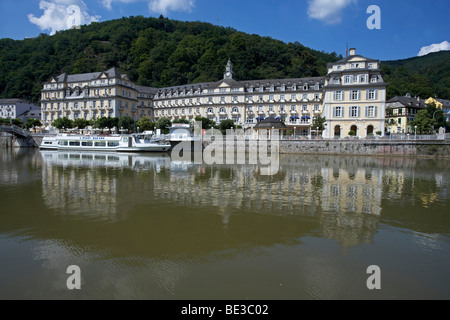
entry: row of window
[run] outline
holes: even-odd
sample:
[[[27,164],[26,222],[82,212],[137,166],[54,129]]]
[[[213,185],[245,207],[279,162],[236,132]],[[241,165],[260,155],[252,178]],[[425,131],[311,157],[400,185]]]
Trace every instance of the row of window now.
[[[374,89],[368,89],[370,90],[365,90],[365,99],[368,100],[377,100],[378,98],[378,90]],[[349,100],[354,100],[352,101],[361,100],[362,92],[361,90],[350,90],[349,93]],[[346,100],[345,97],[345,91],[339,90],[333,92],[333,100],[336,101],[341,101]]]
[[[302,88],[303,90],[308,91],[313,90],[318,91],[322,89],[324,86],[317,83],[314,85],[310,85],[306,84],[302,86],[303,85],[294,85],[289,87],[285,85],[281,85],[279,88],[273,85],[269,87],[260,86],[255,88],[253,87],[248,88],[247,92],[253,93],[254,92],[264,92],[287,91],[296,91]],[[209,94],[217,93],[216,89],[206,89],[202,90],[200,89],[194,90],[192,89],[188,91],[182,91],[178,93],[177,91],[173,92],[161,92],[156,94],[155,98],[175,97],[189,95]],[[243,87],[241,88],[219,88],[218,93],[243,92],[245,92]]]
[[[187,103],[193,104],[195,99],[189,99],[187,100],[183,99],[178,100],[166,101],[155,102],[155,107],[162,107],[170,105],[168,104],[175,105],[183,105]],[[265,101],[263,96],[248,96],[247,95],[246,100],[248,103],[257,102],[261,103]],[[268,97],[268,101],[273,101],[282,102],[289,98],[282,94],[278,96],[270,95]],[[214,103],[214,97],[209,97],[203,100],[204,103]],[[297,94],[293,94],[289,96],[291,101],[296,101],[300,96],[296,95]],[[233,96],[230,101],[235,103],[239,102],[239,96]],[[313,101],[320,101],[320,94],[314,94]],[[223,96],[219,98],[219,103],[226,103],[227,98]],[[303,94],[301,97],[301,100],[308,101],[308,94]],[[196,98],[194,103],[200,104],[201,102],[201,98]]]
[[[282,114],[288,111],[287,106],[281,105],[277,108],[273,105],[269,105],[267,108],[269,112],[278,112]],[[155,110],[155,116],[159,115],[164,116],[167,111],[167,115],[172,115],[172,109],[167,109],[169,110]],[[173,109],[173,114],[175,115],[182,114],[186,114],[186,108],[182,108],[180,109]],[[261,105],[256,108],[259,113],[264,113],[267,107]],[[289,111],[292,112],[298,112],[298,105],[291,105]],[[309,112],[308,105],[304,105],[300,107],[302,112]],[[314,105],[313,109],[315,113],[316,112],[320,112],[320,105]],[[207,113],[211,114],[215,113],[215,109],[211,107],[206,110]],[[232,113],[238,113],[240,112],[238,107],[233,107],[231,110]],[[221,113],[227,113],[227,109],[225,107],[221,107],[218,111]],[[246,109],[248,113],[253,113],[253,107],[249,105]],[[188,114],[192,115],[194,110],[192,108],[188,108]],[[196,114],[200,114],[200,106],[195,109]]]
[[[378,115],[378,107],[376,106],[366,106],[364,112],[364,116],[367,118],[376,118]],[[352,107],[347,107],[348,111],[348,117],[351,118],[357,118],[361,117],[361,107],[359,106],[350,106]],[[333,118],[341,118],[345,117],[345,115],[346,107],[342,106],[337,106],[333,107]]]
[[[342,84],[340,83],[347,84],[364,84],[368,83],[369,75],[365,74],[363,75],[344,75],[343,78],[338,77],[334,77],[332,80],[333,85],[334,84]],[[370,83],[377,83],[378,81],[378,77],[376,76],[371,76],[370,79]]]

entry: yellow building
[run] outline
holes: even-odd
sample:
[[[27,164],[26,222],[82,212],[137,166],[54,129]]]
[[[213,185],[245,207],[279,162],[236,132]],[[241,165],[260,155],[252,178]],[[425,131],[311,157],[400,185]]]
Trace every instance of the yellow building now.
[[[152,109],[151,100],[154,94],[152,88],[142,87],[136,86],[125,74],[121,74],[115,67],[107,71],[82,74],[69,75],[64,73],[56,77],[51,78],[44,86],[41,92],[41,101],[42,121],[45,126],[51,126],[52,122],[59,118],[67,117],[72,120],[79,119],[92,120],[104,117],[119,117],[128,116],[132,117],[136,120],[143,116],[152,117]]]
[[[296,130],[297,135],[311,136],[313,119],[322,113],[322,94],[324,83],[324,77],[317,77],[286,79],[276,79],[237,81],[233,78],[233,69],[231,61],[228,60],[223,79],[217,82],[202,83],[163,88],[159,88],[154,98],[154,113],[155,119],[168,118],[172,121],[179,119],[184,119],[192,121],[197,117],[209,118],[217,123],[229,119],[246,129],[253,128],[260,120],[270,117],[284,119],[286,125],[292,130]]]
[[[328,64],[328,72],[324,89],[323,115],[326,119],[326,129],[323,135],[326,138],[341,138],[349,136],[351,132],[358,137],[363,138],[379,133],[384,136],[385,120],[386,84],[382,78],[380,66],[380,61],[366,58],[356,54],[356,49],[350,49],[350,55],[342,60]]]
[[[423,99],[411,97],[409,93],[405,96],[397,96],[389,100],[386,104],[386,128],[389,133],[399,134],[410,133],[414,133],[414,128],[411,127],[409,123],[415,119],[415,115],[421,110],[427,107],[426,103]]]

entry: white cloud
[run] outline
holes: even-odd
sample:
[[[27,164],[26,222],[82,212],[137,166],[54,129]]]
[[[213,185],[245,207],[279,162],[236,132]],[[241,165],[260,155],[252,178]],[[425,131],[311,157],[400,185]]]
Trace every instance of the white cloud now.
[[[35,24],[42,30],[50,30],[50,34],[52,35],[61,30],[66,30],[74,26],[89,24],[93,22],[99,21],[100,17],[98,16],[93,16],[89,15],[87,6],[83,0],[41,0],[39,4],[40,9],[45,11],[41,17],[36,17],[32,14],[28,14],[28,18],[31,23]]]
[[[450,43],[447,41],[443,41],[442,43],[434,44],[428,45],[430,46],[425,46],[421,48],[418,54],[418,56],[423,56],[433,52],[437,52],[446,50],[450,50]]]
[[[194,8],[196,0],[102,0],[102,5],[107,9],[111,11],[113,2],[127,3],[131,3],[140,1],[144,1],[148,2],[149,10],[153,12],[158,13],[165,15],[170,11],[185,11],[190,12]]]
[[[149,7],[151,11],[165,15],[169,11],[186,11],[190,12],[195,5],[195,0],[150,0]]]
[[[343,10],[345,8],[351,4],[357,2],[357,0],[310,0],[308,4],[308,16],[311,18],[323,21],[329,24],[335,24],[341,22]]]

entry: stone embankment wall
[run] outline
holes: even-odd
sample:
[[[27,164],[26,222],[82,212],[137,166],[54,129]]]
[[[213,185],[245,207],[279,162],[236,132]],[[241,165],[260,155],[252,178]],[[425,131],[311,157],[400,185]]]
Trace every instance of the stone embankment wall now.
[[[279,150],[281,154],[313,154],[336,155],[378,156],[410,156],[433,157],[450,157],[450,141],[412,141],[380,140],[287,140],[281,140],[279,143]],[[254,141],[252,142],[246,141],[246,151],[255,150],[254,147],[248,147],[257,143]],[[228,147],[229,142],[225,142],[224,147],[228,150],[232,150],[232,144]],[[270,140],[267,143],[269,151],[271,146]],[[206,148],[207,143],[204,143]]]

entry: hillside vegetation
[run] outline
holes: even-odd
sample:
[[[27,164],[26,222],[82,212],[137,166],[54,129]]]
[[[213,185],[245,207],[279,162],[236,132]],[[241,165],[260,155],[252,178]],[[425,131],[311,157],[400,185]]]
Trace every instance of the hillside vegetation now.
[[[343,58],[335,53],[326,53],[308,48],[297,42],[288,44],[271,38],[248,34],[229,28],[218,27],[208,23],[175,21],[164,18],[147,18],[139,16],[90,24],[81,28],[59,32],[53,36],[42,34],[37,38],[21,40],[0,39],[0,98],[22,98],[38,104],[43,83],[64,72],[71,74],[103,71],[116,66],[122,73],[127,73],[134,82],[141,85],[160,87],[221,80],[228,59],[232,58],[236,80],[246,80],[284,78],[293,78],[326,75],[326,64]],[[388,98],[409,93],[423,97],[434,96],[450,99],[450,52],[441,52],[423,57],[394,61],[386,61],[383,65],[385,80],[389,83]]]
[[[66,72],[70,74],[102,71],[114,67],[129,75],[132,80],[141,85],[159,87],[221,80],[228,59],[232,58],[236,80],[243,80],[294,77],[319,76],[326,73],[326,64],[341,58],[334,53],[324,53],[307,48],[298,43],[286,43],[270,38],[242,33],[230,28],[224,28],[201,22],[184,22],[169,20],[165,18],[146,18],[139,16],[91,24],[82,28],[60,32],[52,36],[42,34],[37,38],[17,41],[9,39],[0,39],[0,98],[18,97],[38,102],[43,82],[48,81],[50,77]]]

